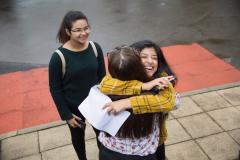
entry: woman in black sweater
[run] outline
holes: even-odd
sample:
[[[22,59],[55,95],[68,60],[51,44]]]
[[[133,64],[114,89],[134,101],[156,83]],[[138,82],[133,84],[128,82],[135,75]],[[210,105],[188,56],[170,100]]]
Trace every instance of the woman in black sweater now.
[[[65,61],[66,67],[64,64],[58,53],[54,52],[51,58],[49,65],[49,79],[50,91],[53,99],[57,107],[59,113],[62,120],[66,120],[71,132],[72,142],[79,159],[86,160],[85,142],[84,139],[85,135],[84,128],[80,126],[85,122],[85,118],[81,114],[78,109],[79,104],[86,98],[89,92],[91,87],[100,82],[105,75],[105,68],[103,55],[101,47],[96,43],[91,44],[88,39],[90,31],[90,28],[87,17],[80,11],[70,11],[64,16],[62,23],[58,32],[57,37],[58,41],[63,44],[63,45],[58,48],[58,52],[60,51],[63,55]],[[98,137],[98,132],[95,128],[94,131]],[[64,68],[67,70],[63,73]]]

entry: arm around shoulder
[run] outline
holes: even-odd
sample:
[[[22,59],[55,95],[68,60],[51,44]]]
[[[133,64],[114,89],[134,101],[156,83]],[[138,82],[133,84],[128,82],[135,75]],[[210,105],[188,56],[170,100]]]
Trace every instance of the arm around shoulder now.
[[[140,94],[141,92],[142,82],[136,80],[126,81],[122,81],[118,79],[114,78],[109,75],[106,75],[103,79],[100,84],[100,91],[104,93],[104,94],[115,95],[133,95]]]
[[[130,98],[131,105],[133,109],[134,114],[152,113],[157,112],[162,112],[169,111],[173,110],[175,102],[175,98],[176,93],[175,90],[171,84],[168,87],[161,91],[156,95],[145,95],[135,96]]]

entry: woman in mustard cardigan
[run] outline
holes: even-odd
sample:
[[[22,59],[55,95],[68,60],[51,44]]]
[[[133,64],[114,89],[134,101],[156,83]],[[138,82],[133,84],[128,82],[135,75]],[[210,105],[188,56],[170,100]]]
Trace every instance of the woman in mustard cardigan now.
[[[113,78],[109,75],[105,77],[102,81],[100,85],[100,89],[103,93],[115,95],[138,95],[133,97],[112,102],[105,105],[105,108],[107,108],[108,112],[115,114],[123,110],[127,109],[132,108],[134,114],[140,114],[158,112],[162,112],[161,120],[160,139],[159,146],[156,152],[157,159],[161,160],[165,160],[165,147],[164,142],[167,137],[166,120],[168,111],[173,110],[176,103],[176,100],[179,101],[179,96],[176,96],[176,93],[173,87],[175,84],[174,75],[171,69],[167,63],[161,50],[156,44],[147,40],[143,40],[145,41],[140,41],[133,44],[131,46],[139,51],[142,62],[148,74],[153,80],[147,83],[143,83],[139,81],[135,80],[129,81],[121,81],[117,79]],[[147,91],[151,90],[160,91],[157,89],[161,89],[160,93],[153,95],[139,95],[142,91]]]

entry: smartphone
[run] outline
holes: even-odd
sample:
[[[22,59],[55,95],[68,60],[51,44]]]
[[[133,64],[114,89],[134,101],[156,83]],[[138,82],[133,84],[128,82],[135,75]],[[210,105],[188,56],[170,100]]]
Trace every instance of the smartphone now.
[[[171,82],[176,80],[176,76],[174,76],[172,77],[174,78],[169,81]]]
[[[159,93],[160,91],[159,87],[157,86],[155,86],[149,91],[153,92],[154,95]]]
[[[84,131],[86,127],[86,123],[80,120],[78,120],[76,119],[80,126],[79,128],[83,129]]]

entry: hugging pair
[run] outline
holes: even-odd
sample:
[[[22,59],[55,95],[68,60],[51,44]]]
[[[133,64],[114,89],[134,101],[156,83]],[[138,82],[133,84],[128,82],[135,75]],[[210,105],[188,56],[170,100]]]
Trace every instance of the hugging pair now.
[[[128,110],[132,113],[119,130],[116,136],[111,136],[104,132],[100,132],[98,139],[102,144],[100,148],[99,155],[99,160],[123,160],[127,159],[136,160],[142,159],[147,160],[165,160],[165,149],[164,142],[167,136],[166,124],[167,112],[172,110],[179,104],[179,96],[173,87],[176,82],[175,76],[168,65],[160,48],[154,43],[147,40],[134,43],[129,47],[127,46],[117,47],[112,51],[108,53],[108,66],[110,75],[105,76],[100,84],[100,91],[109,96],[113,101],[113,102],[106,104],[104,108],[111,114],[116,114],[124,110]]]

